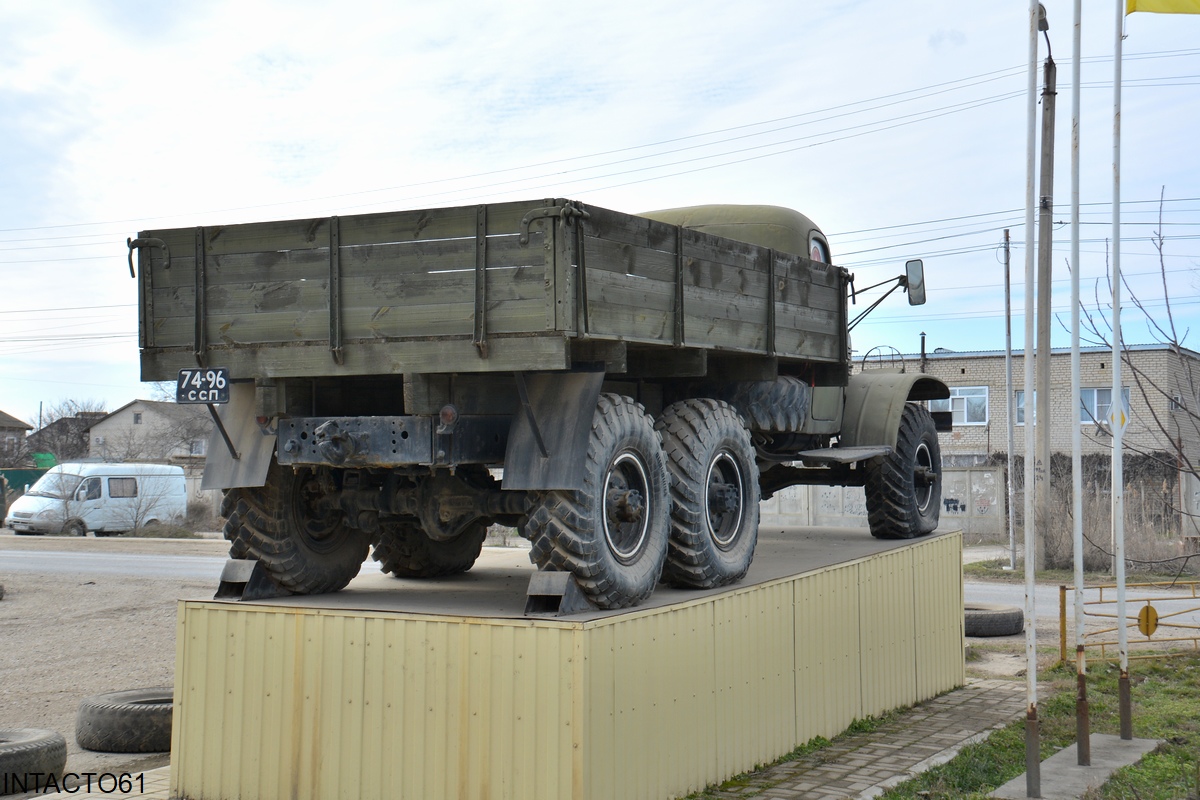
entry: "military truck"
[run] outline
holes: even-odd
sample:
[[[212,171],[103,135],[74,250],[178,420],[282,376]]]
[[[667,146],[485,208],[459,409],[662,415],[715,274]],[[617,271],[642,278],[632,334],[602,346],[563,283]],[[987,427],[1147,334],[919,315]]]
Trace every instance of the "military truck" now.
[[[222,489],[231,558],[257,560],[277,587],[299,594],[339,591],[358,573],[370,550],[385,572],[404,578],[432,578],[470,570],[492,523],[516,527],[531,543],[531,559],[540,571],[568,572],[591,605],[608,610],[644,602],[658,583],[712,589],[745,576],[757,542],[760,500],[798,483],[865,487],[871,534],[889,539],[926,535],[938,525],[941,469],[936,422],[920,401],[950,396],[946,385],[929,376],[900,370],[854,370],[850,353],[850,304],[857,301],[851,273],[831,263],[826,236],[802,213],[769,206],[702,206],[632,215],[560,198],[536,201],[141,232],[129,242],[129,270],[139,283],[141,379],[177,382],[177,401],[208,404],[218,425],[208,453],[204,487]],[[911,262],[893,286],[924,303],[921,262]]]

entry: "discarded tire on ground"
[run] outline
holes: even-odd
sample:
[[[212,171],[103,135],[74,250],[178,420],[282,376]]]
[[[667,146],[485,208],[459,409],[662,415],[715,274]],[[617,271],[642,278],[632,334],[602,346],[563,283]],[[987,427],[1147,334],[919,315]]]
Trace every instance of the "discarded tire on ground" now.
[[[1021,633],[1024,628],[1024,617],[1022,608],[996,604],[970,603],[965,605],[964,614],[964,631],[967,636],[984,637],[1007,636]]]
[[[79,745],[86,750],[120,753],[163,752],[170,751],[173,691],[170,686],[105,693],[86,698],[80,704],[77,717],[76,738]]]
[[[64,737],[55,731],[40,729],[0,729],[0,775],[12,776],[5,784],[13,792],[12,778],[24,780],[24,776],[31,776],[41,772],[41,786],[45,786],[45,776],[49,774],[60,777],[65,767],[67,755],[67,745]],[[35,788],[30,784],[29,789]]]

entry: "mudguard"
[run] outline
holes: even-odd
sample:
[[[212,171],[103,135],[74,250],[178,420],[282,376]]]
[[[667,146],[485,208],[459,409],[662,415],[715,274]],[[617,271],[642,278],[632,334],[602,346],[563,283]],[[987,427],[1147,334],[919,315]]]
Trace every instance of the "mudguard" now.
[[[276,444],[276,435],[263,430],[256,422],[256,395],[254,382],[231,383],[229,403],[219,406],[217,413],[231,439],[236,456],[232,453],[218,430],[214,429],[208,443],[202,489],[226,489],[242,487],[259,487],[264,486]]]
[[[894,448],[905,403],[911,401],[942,399],[950,396],[949,387],[939,379],[923,373],[907,373],[885,370],[872,370],[850,376],[847,388],[839,447],[887,445]]]
[[[579,489],[584,483],[587,452],[594,415],[605,375],[601,372],[529,373],[519,376],[519,385],[523,385],[521,407],[514,417],[509,433],[504,469],[503,488],[507,490],[534,490]]]

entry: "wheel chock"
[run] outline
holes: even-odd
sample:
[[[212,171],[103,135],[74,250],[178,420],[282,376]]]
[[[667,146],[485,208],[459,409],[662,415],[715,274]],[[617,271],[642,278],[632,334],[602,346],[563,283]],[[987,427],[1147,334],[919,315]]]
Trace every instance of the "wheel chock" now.
[[[229,600],[250,601],[291,596],[293,593],[280,586],[266,572],[260,562],[254,559],[231,559],[226,562],[223,568],[218,588],[213,598],[219,600]]]
[[[540,571],[532,574],[527,590],[527,603],[524,612],[526,616],[564,616],[597,609],[583,593],[572,573],[563,571]]]

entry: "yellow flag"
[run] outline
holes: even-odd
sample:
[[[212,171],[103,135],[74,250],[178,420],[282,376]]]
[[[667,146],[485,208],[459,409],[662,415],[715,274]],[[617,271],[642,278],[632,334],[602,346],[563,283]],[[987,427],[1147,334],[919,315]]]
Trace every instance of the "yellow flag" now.
[[[1143,12],[1166,13],[1200,14],[1200,0],[1127,0],[1127,14],[1139,11]]]

